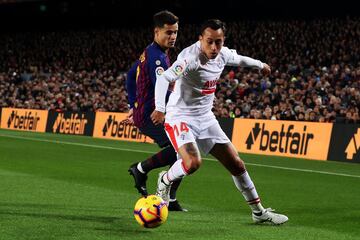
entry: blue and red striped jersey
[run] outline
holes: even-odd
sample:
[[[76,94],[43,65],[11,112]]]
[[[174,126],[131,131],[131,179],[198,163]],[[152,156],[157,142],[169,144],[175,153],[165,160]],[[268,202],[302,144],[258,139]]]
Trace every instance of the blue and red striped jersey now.
[[[138,127],[142,127],[149,121],[151,121],[150,116],[153,111],[154,111],[155,107],[154,93],[155,89],[156,77],[170,67],[170,61],[168,56],[162,48],[156,43],[154,42],[145,48],[139,59],[131,68],[128,73],[126,83],[130,108],[133,108],[133,114],[134,124]]]

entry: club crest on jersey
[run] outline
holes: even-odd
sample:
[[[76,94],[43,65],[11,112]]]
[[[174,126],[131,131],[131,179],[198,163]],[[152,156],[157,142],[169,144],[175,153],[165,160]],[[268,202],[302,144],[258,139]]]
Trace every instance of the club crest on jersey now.
[[[156,76],[160,76],[164,71],[164,68],[160,66],[155,69]]]
[[[145,61],[145,51],[144,51],[139,58],[139,59],[141,63]]]

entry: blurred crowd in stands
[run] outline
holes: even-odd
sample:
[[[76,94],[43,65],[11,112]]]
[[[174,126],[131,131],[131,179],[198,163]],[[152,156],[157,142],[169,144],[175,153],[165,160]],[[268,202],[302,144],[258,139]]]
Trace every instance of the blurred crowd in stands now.
[[[268,77],[264,77],[257,71],[245,68],[226,68],[217,86],[216,97],[213,112],[220,117],[292,120],[328,122],[360,123],[359,111],[360,107],[360,18],[348,18],[338,19],[267,21],[245,21],[227,24],[226,46],[236,49],[239,54],[252,57],[268,63],[274,72]],[[128,108],[125,84],[126,72],[147,45],[151,42],[153,37],[151,28],[119,29],[44,32],[0,33],[0,107],[9,107],[43,109],[62,111],[110,111],[127,112]],[[184,48],[197,40],[198,25],[180,25],[177,47],[171,53],[172,59]]]

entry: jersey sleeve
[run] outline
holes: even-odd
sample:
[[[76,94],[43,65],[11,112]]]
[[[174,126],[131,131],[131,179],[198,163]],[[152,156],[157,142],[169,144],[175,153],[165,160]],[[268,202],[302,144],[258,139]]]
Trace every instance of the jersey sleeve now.
[[[187,60],[183,58],[178,58],[173,64],[170,68],[169,68],[162,74],[158,77],[155,87],[155,108],[156,110],[161,112],[165,112],[166,100],[166,94],[170,83],[175,81],[179,79],[189,68],[189,64]]]
[[[155,86],[157,78],[158,77],[168,68],[168,64],[166,62],[166,58],[155,52],[150,52],[149,55],[148,65],[149,69],[149,73],[152,84]]]
[[[252,68],[262,69],[264,67],[263,63],[259,60],[254,59],[246,56],[238,55],[235,49],[228,49],[227,47],[223,47],[223,49],[226,65],[231,66],[251,67]]]
[[[131,109],[132,107],[133,109],[136,99],[136,81],[137,69],[139,65],[139,60],[137,60],[132,66],[128,72],[127,73],[126,81],[126,85],[128,96],[128,101]]]

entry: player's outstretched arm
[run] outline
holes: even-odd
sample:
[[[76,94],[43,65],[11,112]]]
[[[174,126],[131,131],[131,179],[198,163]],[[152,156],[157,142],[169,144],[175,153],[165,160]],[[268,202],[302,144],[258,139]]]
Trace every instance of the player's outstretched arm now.
[[[269,65],[258,60],[248,57],[239,55],[239,65],[243,67],[250,67],[259,69],[262,74],[266,76],[271,74],[271,69]]]
[[[227,59],[227,61],[226,65],[233,66],[249,67],[259,69],[263,75],[268,75],[271,73],[271,69],[269,65],[260,61],[261,60],[254,59],[250,57],[244,56],[237,54],[236,50],[230,49],[224,47],[224,53]]]
[[[271,74],[271,69],[269,65],[265,63],[263,63],[263,68],[261,69],[261,73],[266,76]]]

